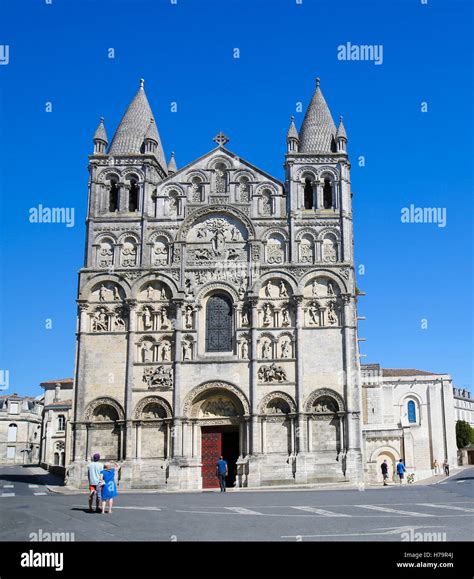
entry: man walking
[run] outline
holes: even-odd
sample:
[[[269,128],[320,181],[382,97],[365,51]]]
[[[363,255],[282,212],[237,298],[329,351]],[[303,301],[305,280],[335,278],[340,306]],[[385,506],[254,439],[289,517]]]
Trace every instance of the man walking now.
[[[216,468],[216,474],[219,480],[220,490],[222,492],[226,492],[226,477],[228,474],[228,466],[226,461],[220,455],[220,459],[217,463]]]
[[[397,473],[399,477],[400,484],[403,484],[404,474],[406,470],[405,466],[403,463],[402,459],[401,458],[397,464]]]
[[[388,478],[388,466],[386,458],[381,465],[381,469],[383,478],[383,486],[388,486],[387,482]]]
[[[445,459],[443,465],[444,471],[446,476],[449,476],[449,463],[447,459]]]
[[[100,460],[100,453],[95,453],[92,458],[93,460],[88,465],[87,469],[89,485],[89,511],[92,512],[93,511],[92,506],[94,495],[96,495],[96,511],[99,512],[100,492],[100,474],[104,467]]]

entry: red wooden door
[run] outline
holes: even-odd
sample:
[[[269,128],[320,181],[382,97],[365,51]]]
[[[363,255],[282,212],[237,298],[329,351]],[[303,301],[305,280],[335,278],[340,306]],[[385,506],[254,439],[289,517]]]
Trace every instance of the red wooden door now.
[[[202,427],[202,470],[203,488],[216,488],[220,486],[216,474],[216,464],[219,459],[222,452],[222,432],[219,428],[213,427]]]

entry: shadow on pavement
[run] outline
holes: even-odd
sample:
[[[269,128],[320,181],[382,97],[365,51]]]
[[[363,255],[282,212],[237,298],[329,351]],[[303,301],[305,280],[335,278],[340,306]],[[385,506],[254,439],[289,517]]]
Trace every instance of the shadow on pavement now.
[[[29,465],[27,466],[23,466],[26,472],[17,474],[0,473],[0,481],[4,482],[33,484],[57,486],[64,486],[64,482],[63,478],[44,470],[44,474],[28,472],[26,469],[31,468],[40,468],[34,465]]]

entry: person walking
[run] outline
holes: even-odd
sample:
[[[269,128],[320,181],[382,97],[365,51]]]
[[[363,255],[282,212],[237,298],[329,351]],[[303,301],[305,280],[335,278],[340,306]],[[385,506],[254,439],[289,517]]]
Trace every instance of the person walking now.
[[[388,476],[388,466],[386,458],[381,465],[381,469],[383,478],[383,486],[388,486],[387,481],[389,477]]]
[[[397,464],[397,473],[399,477],[400,484],[403,484],[404,474],[406,470],[405,466],[401,458]]]
[[[100,498],[100,474],[104,467],[100,460],[100,453],[95,453],[92,458],[92,462],[88,464],[87,468],[89,487],[89,511],[93,513],[92,503],[93,505],[94,494],[96,498],[96,511],[99,512]]]
[[[434,475],[438,475],[439,473],[439,464],[436,458],[433,463],[433,467]]]
[[[220,490],[222,492],[226,492],[226,477],[228,474],[228,466],[227,462],[226,462],[221,455],[219,460],[216,465],[216,474],[219,480]]]
[[[115,476],[116,470],[118,471],[120,467],[117,463],[113,462],[114,463],[107,463],[104,468],[100,473],[103,484],[101,488],[102,508],[102,514],[105,514],[107,505],[108,502],[108,513],[111,515],[114,498],[118,495],[117,488],[115,481]]]
[[[449,476],[450,471],[449,468],[449,463],[447,459],[445,459],[443,465],[444,471],[446,476]]]

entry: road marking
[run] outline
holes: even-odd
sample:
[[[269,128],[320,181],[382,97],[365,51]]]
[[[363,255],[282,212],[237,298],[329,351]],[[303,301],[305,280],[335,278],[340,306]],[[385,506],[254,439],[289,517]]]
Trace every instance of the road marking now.
[[[14,488],[14,485],[6,484],[8,485],[3,485],[3,488]]]
[[[226,509],[242,515],[262,515],[262,513],[249,509],[242,507],[225,507]]]
[[[317,508],[309,506],[293,506],[292,508],[312,513],[319,515],[330,517],[350,517],[351,515],[341,513],[337,513]]]
[[[37,492],[33,493],[36,496],[45,495],[49,494],[46,492]]]
[[[4,497],[14,497],[15,495],[15,493],[2,493],[1,496]]]
[[[435,508],[456,510],[470,513],[474,513],[474,509],[470,509],[456,506],[452,506],[440,504],[424,503],[418,503],[419,505],[424,506]]]
[[[161,511],[161,508],[155,507],[150,507],[130,506],[113,506],[113,510],[118,509],[138,510],[155,511]]]
[[[290,538],[300,540],[304,538],[327,537],[339,537],[362,536],[400,535],[404,532],[409,532],[417,529],[440,528],[445,528],[441,526],[412,526],[408,527],[400,527],[376,529],[372,531],[368,532],[346,533],[340,534],[326,534],[304,535],[299,535],[281,536],[282,539],[286,539]]]
[[[30,484],[29,483],[28,488],[37,488],[40,486],[36,484]]]
[[[465,480],[456,480],[457,485],[458,484],[464,483],[467,481]]]
[[[390,513],[397,514],[412,516],[431,517],[435,516],[435,515],[423,513],[393,509],[392,508],[384,507],[376,505],[353,505],[359,508],[364,508],[378,511]]]

